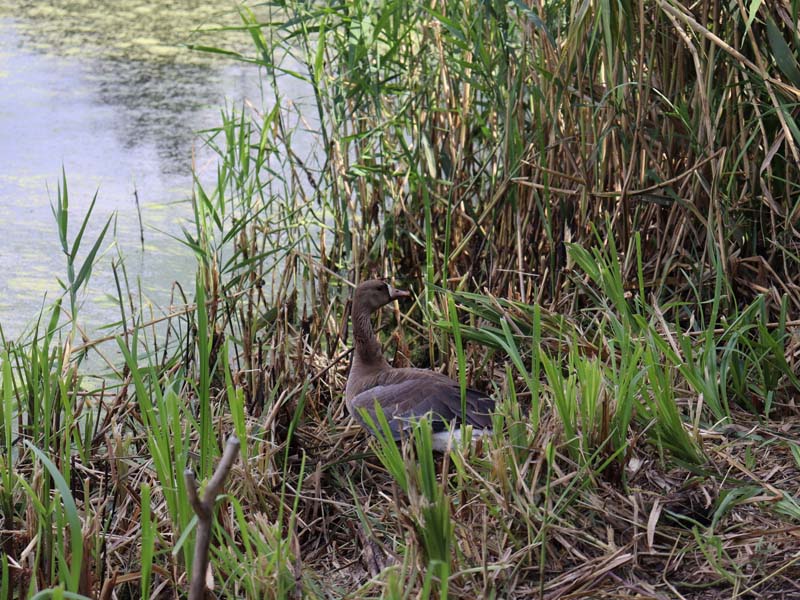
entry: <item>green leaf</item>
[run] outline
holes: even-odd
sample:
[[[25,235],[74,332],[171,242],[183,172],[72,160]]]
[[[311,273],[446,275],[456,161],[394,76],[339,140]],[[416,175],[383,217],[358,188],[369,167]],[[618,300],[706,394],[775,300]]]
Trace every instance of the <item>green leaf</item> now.
[[[25,444],[31,449],[48,470],[60,494],[69,526],[71,563],[68,586],[69,591],[76,591],[79,585],[83,555],[83,540],[81,523],[76,506],[69,487],[59,470],[51,460],[39,449],[26,439]]]
[[[84,234],[97,200],[98,196],[98,191],[96,191],[82,221],[80,228],[72,244],[72,247],[69,254],[73,261],[79,249]]]
[[[0,404],[0,421],[3,426],[3,431],[4,435],[2,448],[9,461],[9,468],[4,472],[7,477],[6,484],[10,483],[10,478],[12,471],[12,466],[13,462],[11,458],[12,438],[12,424],[14,419],[13,406],[13,385],[11,364],[7,350],[2,354],[2,380],[0,380],[0,388],[2,391],[2,404]],[[6,490],[7,494],[11,490]]]
[[[790,81],[795,86],[800,87],[800,70],[796,59],[792,51],[772,18],[768,16],[767,23],[767,34],[774,58],[780,70]]]
[[[432,180],[436,180],[436,162],[433,154],[433,150],[428,139],[425,135],[422,135],[420,139],[426,165],[430,176]]]
[[[359,414],[376,438],[373,448],[380,461],[392,475],[397,483],[404,492],[408,494],[409,482],[401,452],[393,435],[387,419],[380,405],[376,399],[375,406],[375,419],[373,419],[365,407],[358,408]]]
[[[317,43],[317,47],[314,64],[314,81],[317,86],[322,79],[324,74],[324,53],[326,45],[325,43],[326,39],[325,32],[325,20],[321,24]]]
[[[89,277],[94,264],[96,255],[107,231],[113,217],[109,217],[103,229],[83,263],[78,275],[72,283],[72,290],[74,294]]]
[[[750,29],[751,25],[757,14],[758,10],[762,3],[762,0],[751,0],[750,5],[748,8],[748,14],[746,22],[746,30]]]
[[[31,600],[42,600],[52,598],[62,598],[68,600],[92,600],[82,594],[65,591],[59,586],[59,587],[42,590],[35,595],[31,597]]]
[[[151,515],[151,490],[149,484],[143,483],[141,486],[141,524],[142,528],[141,547],[141,592],[143,598],[148,598],[151,583],[150,579],[154,557],[155,527]]]

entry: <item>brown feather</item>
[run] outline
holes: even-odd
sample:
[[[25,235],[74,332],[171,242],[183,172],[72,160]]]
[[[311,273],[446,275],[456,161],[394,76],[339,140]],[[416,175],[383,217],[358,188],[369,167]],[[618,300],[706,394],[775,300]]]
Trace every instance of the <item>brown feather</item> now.
[[[380,345],[372,329],[370,314],[394,299],[409,294],[395,290],[379,279],[361,283],[354,294],[352,318],[354,331],[355,348],[345,394],[346,405],[351,414],[363,427],[367,425],[359,412],[364,409],[375,422],[377,402],[384,414],[396,440],[401,438],[414,420],[430,414],[434,432],[447,430],[452,424],[458,426],[464,422],[478,429],[490,429],[492,422],[491,417],[495,404],[491,398],[473,389],[466,389],[463,416],[460,385],[445,375],[434,371],[414,368],[393,369],[382,356]]]

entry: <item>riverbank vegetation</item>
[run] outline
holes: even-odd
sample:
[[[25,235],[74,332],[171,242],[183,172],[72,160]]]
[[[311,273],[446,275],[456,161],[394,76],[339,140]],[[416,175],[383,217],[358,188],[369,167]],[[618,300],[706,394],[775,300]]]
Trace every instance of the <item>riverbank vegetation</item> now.
[[[798,2],[472,2],[349,1],[340,4],[287,2],[241,8],[242,27],[217,31],[219,45],[194,49],[253,63],[253,76],[263,76],[266,101],[223,112],[220,128],[201,134],[220,157],[215,185],[195,184],[185,248],[198,258],[195,289],[175,288],[173,307],[163,316],[150,311],[121,262],[101,259],[105,236],[84,236],[90,218],[70,214],[67,178],[62,181],[54,211],[66,260],[63,299],[46,308],[29,340],[3,340],[0,453],[0,597],[182,597],[191,571],[196,522],[182,475],[190,467],[201,482],[209,478],[230,434],[242,443],[218,507],[208,578],[217,597],[702,598],[793,597],[799,594],[800,455],[797,395],[800,390],[800,159]],[[383,274],[416,295],[380,315],[380,331],[393,364],[435,367],[498,398],[495,432],[474,446],[457,446],[444,457],[432,455],[423,423],[413,445],[370,440],[348,419],[342,398],[349,357],[347,306],[352,281]],[[100,341],[85,338],[80,327],[80,296],[94,269],[114,268],[120,318]],[[286,102],[279,83],[284,77],[303,77],[312,89],[311,110]],[[320,149],[310,161],[292,145],[301,129],[313,129]],[[249,35],[252,53],[227,50],[226,38]]]

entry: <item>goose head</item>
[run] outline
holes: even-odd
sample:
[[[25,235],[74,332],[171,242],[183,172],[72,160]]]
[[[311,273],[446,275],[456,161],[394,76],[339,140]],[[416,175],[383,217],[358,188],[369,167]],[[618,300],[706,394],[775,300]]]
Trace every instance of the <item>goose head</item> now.
[[[381,279],[373,279],[362,282],[355,290],[353,300],[353,309],[354,313],[365,313],[368,315],[396,299],[410,297],[410,293],[404,290],[400,290],[392,286],[387,282]]]

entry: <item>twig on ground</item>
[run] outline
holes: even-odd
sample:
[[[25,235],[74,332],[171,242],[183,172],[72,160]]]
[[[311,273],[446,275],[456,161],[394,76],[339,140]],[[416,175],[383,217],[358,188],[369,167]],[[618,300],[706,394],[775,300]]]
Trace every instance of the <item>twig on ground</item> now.
[[[236,436],[232,435],[228,439],[224,452],[217,468],[207,486],[202,500],[198,497],[196,480],[193,472],[189,469],[184,471],[184,478],[190,502],[198,518],[197,532],[189,597],[190,600],[199,600],[205,597],[206,588],[205,579],[207,568],[215,501],[221,490],[233,464],[239,452],[240,442]]]

